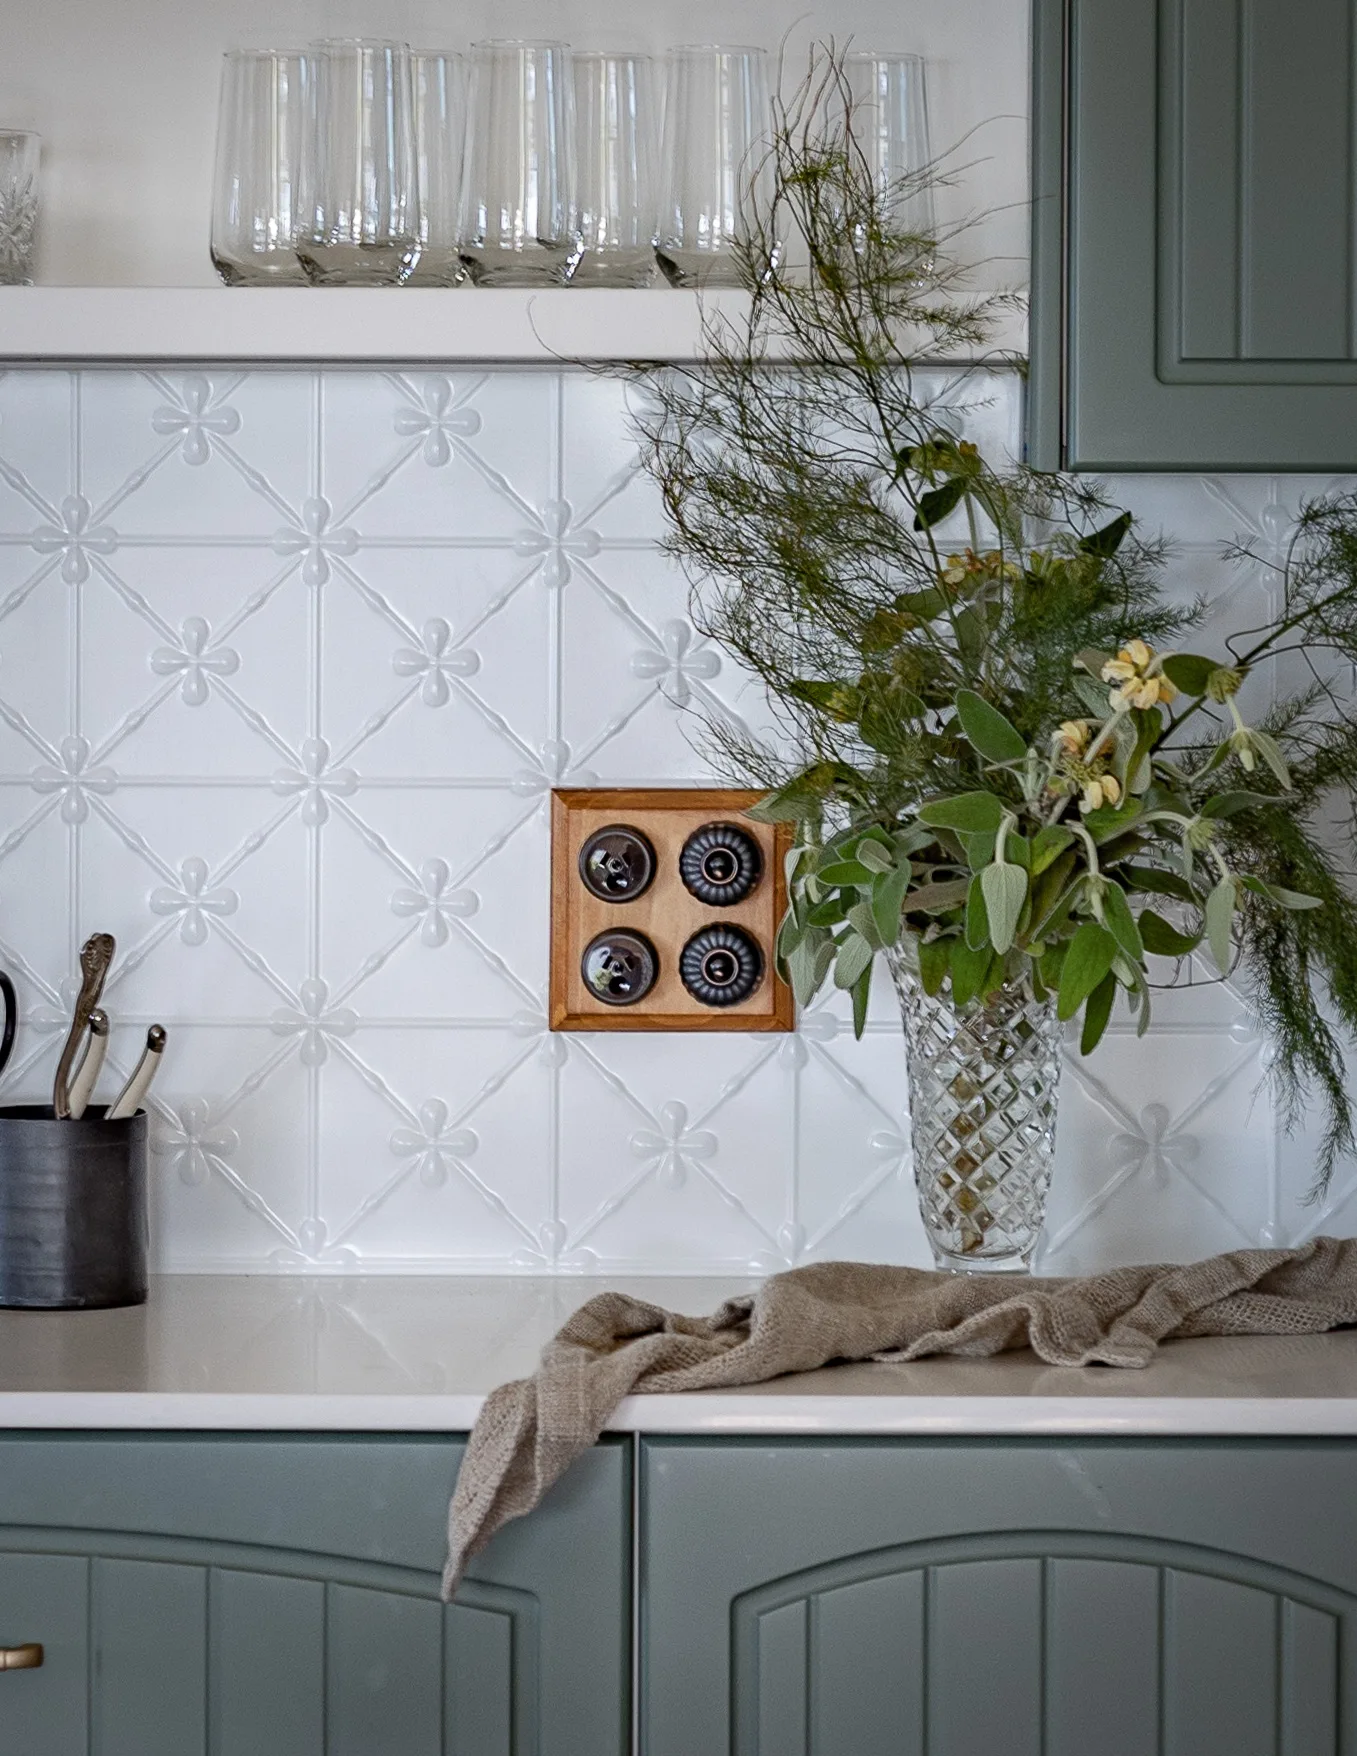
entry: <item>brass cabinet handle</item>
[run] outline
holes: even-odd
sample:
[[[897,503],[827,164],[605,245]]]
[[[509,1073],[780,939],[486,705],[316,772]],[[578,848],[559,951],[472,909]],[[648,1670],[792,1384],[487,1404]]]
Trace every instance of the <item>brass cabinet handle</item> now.
[[[0,1647],[0,1671],[28,1669],[42,1667],[44,1660],[44,1649],[40,1643],[29,1643],[11,1647]]]

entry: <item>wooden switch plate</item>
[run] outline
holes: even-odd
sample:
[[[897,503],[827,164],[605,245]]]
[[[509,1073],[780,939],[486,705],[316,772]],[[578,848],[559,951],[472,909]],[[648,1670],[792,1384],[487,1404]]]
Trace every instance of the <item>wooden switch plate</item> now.
[[[550,1027],[562,1031],[790,1031],[795,1023],[792,992],[773,970],[773,943],[786,904],[784,859],[791,842],[790,826],[762,824],[742,815],[762,794],[739,789],[652,789],[559,789],[552,794],[552,911],[550,977]],[[763,873],[748,897],[725,909],[706,905],[688,891],[679,874],[679,853],[690,835],[706,823],[732,821],[758,842]],[[762,979],[747,999],[726,1007],[706,1006],[689,993],[679,976],[679,955],[691,935],[704,926],[723,923],[741,927],[757,941],[763,960]],[[658,951],[659,976],[650,992],[628,1006],[610,1005],[592,993],[581,976],[582,953],[596,935],[614,927],[644,934]],[[599,899],[581,881],[578,861],[583,843],[598,830],[616,824],[640,830],[654,846],[657,870],[649,887],[632,901]]]

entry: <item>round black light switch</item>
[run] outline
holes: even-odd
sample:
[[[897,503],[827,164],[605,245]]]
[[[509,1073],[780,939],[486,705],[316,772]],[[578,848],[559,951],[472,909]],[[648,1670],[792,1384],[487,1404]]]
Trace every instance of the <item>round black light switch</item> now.
[[[612,1006],[629,1006],[642,999],[654,986],[659,970],[658,956],[651,941],[644,935],[620,929],[611,929],[596,936],[585,949],[581,962],[581,974],[586,987],[596,1000]]]
[[[689,938],[680,956],[679,974],[687,991],[705,1006],[718,1007],[734,1005],[748,998],[758,986],[763,972],[763,959],[757,942],[740,927],[714,924],[701,929]]]
[[[756,838],[737,825],[727,822],[714,822],[702,826],[688,837],[680,853],[679,870],[684,885],[698,900],[711,907],[729,907],[743,900],[758,885],[762,872],[762,857]]]
[[[597,898],[611,902],[630,902],[643,894],[652,882],[657,867],[653,845],[641,831],[624,825],[611,825],[594,832],[581,847],[578,864],[581,878],[586,888]]]

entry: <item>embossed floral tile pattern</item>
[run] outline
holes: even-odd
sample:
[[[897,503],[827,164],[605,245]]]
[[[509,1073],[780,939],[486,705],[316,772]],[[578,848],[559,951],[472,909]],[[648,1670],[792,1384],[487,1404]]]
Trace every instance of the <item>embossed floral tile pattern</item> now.
[[[150,1021],[169,1026],[171,1046],[155,1096],[155,1246],[160,1267],[736,1272],[837,1255],[924,1262],[910,1174],[902,1044],[883,980],[866,1040],[855,1045],[838,1005],[818,1005],[786,1038],[554,1036],[545,1031],[548,789],[557,784],[689,782],[708,776],[695,707],[759,723],[758,697],[688,622],[684,585],[658,551],[658,506],[636,469],[621,386],[573,372],[163,374],[45,370],[0,376],[0,958],[19,983],[24,1027],[2,1096],[39,1097],[48,1089],[81,939],[104,928],[120,941],[106,1000],[115,1020],[108,1085],[127,1071]],[[1322,1208],[1306,1208],[1307,1141],[1278,1139],[1248,1006],[1231,990],[1196,984],[1165,998],[1150,1040],[1119,1027],[1091,1063],[1069,1062],[1044,1265],[1059,1271],[1348,1229],[1356,1182],[1345,1176]],[[1225,563],[1217,545],[1242,531],[1273,556],[1305,482],[1138,478],[1117,489],[1180,542],[1174,571],[1182,591],[1207,593],[1216,631],[1257,619],[1273,588],[1266,564]],[[972,398],[969,428],[991,446],[1016,439],[1016,387],[999,377]]]

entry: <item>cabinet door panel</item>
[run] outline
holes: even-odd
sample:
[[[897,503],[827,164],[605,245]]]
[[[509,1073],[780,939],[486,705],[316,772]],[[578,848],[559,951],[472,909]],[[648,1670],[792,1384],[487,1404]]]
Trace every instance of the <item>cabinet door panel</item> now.
[[[38,1641],[45,1647],[42,1668],[0,1672],[0,1725],[13,1750],[27,1756],[85,1756],[87,1745],[88,1618],[87,1614],[88,1562],[78,1557],[0,1553],[0,1643],[11,1646]]]
[[[924,1702],[926,1681],[918,1663],[925,1611],[922,1573],[906,1571],[823,1592],[815,1603],[814,1736],[816,1748],[833,1748],[835,1738],[846,1748],[869,1752],[890,1748],[902,1756],[922,1756],[924,1745]],[[871,1689],[861,1686],[864,1674],[874,1679]]]
[[[1357,467],[1357,193],[1353,144],[1357,136],[1357,17],[1351,0],[1035,0],[1033,346],[1029,455],[1042,468],[1064,461],[1073,469],[1346,470]]]
[[[43,1670],[0,1674],[0,1756],[11,1756],[10,1724],[23,1727],[12,1756],[622,1756],[629,1710],[630,1449],[620,1441],[598,1446],[531,1517],[502,1532],[478,1559],[454,1606],[438,1602],[447,1498],[462,1446],[441,1440],[16,1437],[0,1439],[0,1641],[42,1640],[49,1651]]]
[[[506,1615],[494,1616],[456,1604],[448,1614],[446,1637],[447,1720],[449,1756],[514,1756],[515,1687],[512,1621]],[[520,1698],[519,1711],[529,1724],[536,1722],[536,1704]]]
[[[1160,1593],[1156,1570],[1139,1564],[1069,1558],[1048,1569],[1046,1588],[1047,1661],[1046,1670],[1049,1756],[1141,1756],[1158,1752],[1159,1629]],[[1109,1698],[1120,1705],[1115,1716],[1105,1710]],[[1107,1606],[1117,1607],[1109,1630]]]
[[[325,1588],[319,1581],[212,1568],[210,1581],[209,1644],[209,1696],[212,1730],[210,1749],[221,1756],[328,1756],[325,1746]]]
[[[1357,1449],[1343,1442],[1091,1444],[839,1441],[835,1444],[643,1441],[641,1715],[643,1756],[685,1756],[702,1749],[742,1756],[970,1756],[987,1748],[1027,1756],[1357,1756]]]
[[[967,1756],[981,1749],[1002,1747],[1008,1756],[1040,1756],[1042,1735],[1042,1565],[1035,1558],[967,1561],[930,1570],[931,1606],[929,1634],[922,1655],[928,1674],[929,1756]]]
[[[394,1723],[402,1728],[402,1756],[440,1756],[442,1748],[442,1614],[437,1604],[361,1588],[333,1586],[328,1588],[327,1659],[330,1739],[327,1756],[363,1756],[382,1747]]]
[[[95,1559],[89,1567],[90,1625],[92,1644],[91,1737],[97,1756],[157,1756],[202,1750],[206,1741],[207,1673],[206,1627],[209,1577],[203,1569],[169,1563]]]

